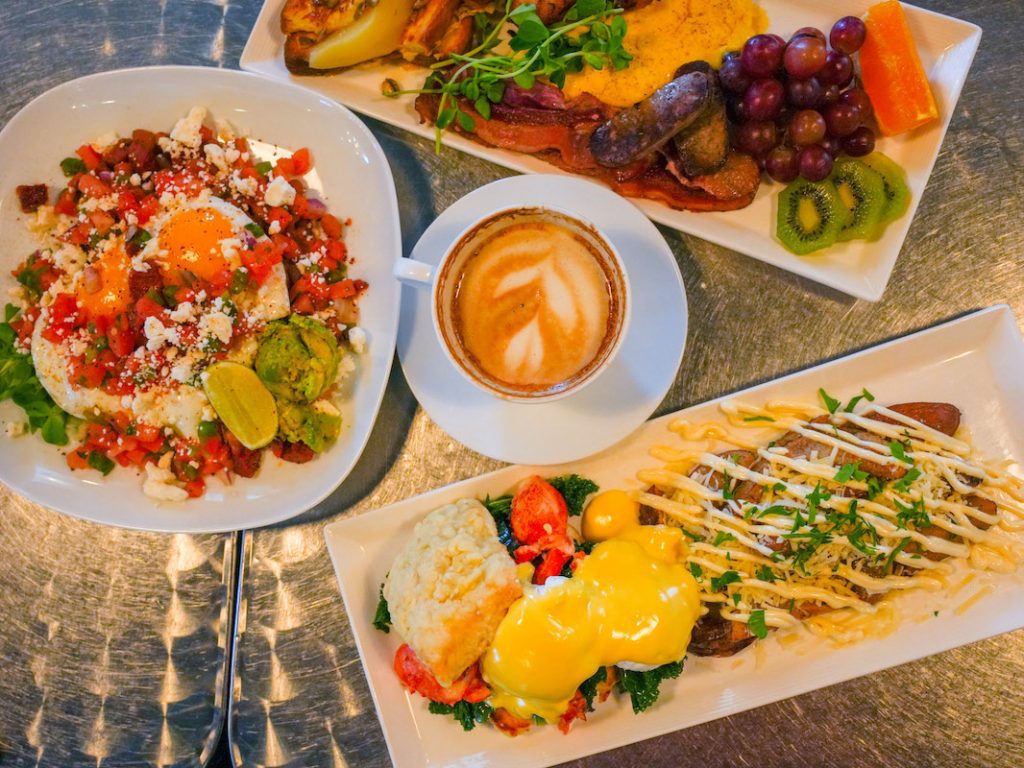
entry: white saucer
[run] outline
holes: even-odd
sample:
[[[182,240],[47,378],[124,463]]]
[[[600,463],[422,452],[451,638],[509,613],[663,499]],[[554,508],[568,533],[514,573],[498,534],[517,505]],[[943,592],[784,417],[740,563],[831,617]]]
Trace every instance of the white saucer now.
[[[446,358],[432,327],[429,287],[403,286],[398,351],[406,378],[423,409],[448,434],[479,453],[505,462],[542,465],[570,462],[598,452],[622,440],[644,422],[659,405],[675,379],[687,337],[687,303],[685,289],[674,256],[658,230],[633,204],[596,183],[563,175],[525,175],[496,181],[472,192],[444,211],[423,234],[410,256],[420,261],[436,265],[458,234],[475,221],[495,211],[516,206],[552,205],[594,222],[614,244],[628,272],[634,299],[630,328],[616,359],[600,377],[576,394],[552,402],[536,404],[510,403],[489,395],[467,382]]]

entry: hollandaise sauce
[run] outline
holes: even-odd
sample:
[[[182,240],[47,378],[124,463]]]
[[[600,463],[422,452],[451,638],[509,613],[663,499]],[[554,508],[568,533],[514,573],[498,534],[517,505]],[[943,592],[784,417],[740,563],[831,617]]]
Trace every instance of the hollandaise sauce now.
[[[669,427],[686,441],[682,448],[659,447],[651,451],[665,466],[639,472],[639,480],[658,491],[636,494],[636,500],[662,512],[691,538],[686,563],[700,586],[704,612],[714,608],[727,620],[745,622],[761,637],[767,628],[804,624],[814,632],[842,643],[892,630],[897,618],[883,596],[911,589],[943,590],[953,569],[1013,571],[1024,558],[1024,548],[1015,533],[1024,529],[1024,482],[1006,464],[977,459],[971,446],[894,410],[872,404],[870,410],[892,421],[885,423],[856,412],[829,413],[814,405],[780,402],[758,408],[730,401],[721,407],[730,426],[676,422]],[[745,437],[752,429],[768,426],[813,442],[814,451],[791,450],[792,438],[781,445]],[[736,455],[709,452],[709,443],[725,439],[732,446],[749,447],[754,455],[741,462]],[[906,469],[902,476],[886,482],[859,469],[861,463]],[[756,503],[739,489],[753,485],[762,489]],[[622,516],[609,515],[602,525],[615,530]]]
[[[587,91],[608,103],[625,107],[643,99],[671,80],[676,69],[682,64],[696,60],[706,60],[713,66],[719,66],[723,53],[741,48],[748,38],[766,30],[767,18],[763,10],[751,0],[655,0],[648,4],[624,14],[627,24],[624,46],[633,57],[628,67],[621,70],[585,68],[583,72],[568,76],[563,90],[571,98]]]
[[[685,546],[681,530],[664,526],[634,527],[599,544],[580,564],[571,579],[552,577],[541,587],[527,587],[524,596],[514,603],[499,627],[492,644],[482,657],[481,672],[492,689],[491,704],[523,718],[538,716],[553,723],[565,712],[578,687],[602,666],[623,664],[648,669],[682,659],[700,610],[699,587],[685,564]]]

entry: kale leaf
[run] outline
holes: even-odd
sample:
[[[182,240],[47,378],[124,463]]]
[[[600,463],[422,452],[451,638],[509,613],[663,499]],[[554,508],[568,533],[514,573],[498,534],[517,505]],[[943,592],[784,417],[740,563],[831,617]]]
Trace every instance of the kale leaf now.
[[[639,713],[647,709],[655,703],[659,697],[661,684],[664,680],[678,677],[683,672],[683,661],[663,665],[652,670],[641,672],[619,669],[620,674],[617,686],[619,690],[629,694],[634,713]]]
[[[456,721],[460,723],[465,731],[470,731],[479,723],[484,723],[489,719],[493,709],[486,701],[475,703],[461,700],[452,705],[445,704],[433,701],[429,703],[428,709],[432,714],[451,715]]]
[[[599,490],[599,486],[592,481],[577,474],[568,474],[548,479],[548,482],[565,498],[569,516],[577,516],[581,514],[587,497]]]

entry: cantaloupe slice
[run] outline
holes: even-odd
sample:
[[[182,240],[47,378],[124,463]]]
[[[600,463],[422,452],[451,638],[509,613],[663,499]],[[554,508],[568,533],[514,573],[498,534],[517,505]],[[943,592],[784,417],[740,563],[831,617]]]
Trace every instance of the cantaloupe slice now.
[[[411,16],[413,8],[413,0],[378,0],[377,4],[369,9],[353,23],[320,42],[310,50],[309,64],[312,69],[331,69],[351,66],[392,53],[398,48],[403,31]]]

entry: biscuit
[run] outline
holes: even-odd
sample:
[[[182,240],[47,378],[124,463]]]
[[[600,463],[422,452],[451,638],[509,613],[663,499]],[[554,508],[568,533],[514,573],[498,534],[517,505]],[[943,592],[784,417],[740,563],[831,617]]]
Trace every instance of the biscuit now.
[[[431,512],[415,528],[411,539],[394,561],[383,588],[393,626],[440,683],[447,687],[485,652],[512,602],[522,595],[522,587],[517,578],[515,564],[498,538],[495,523],[489,512],[475,499],[464,499]]]

